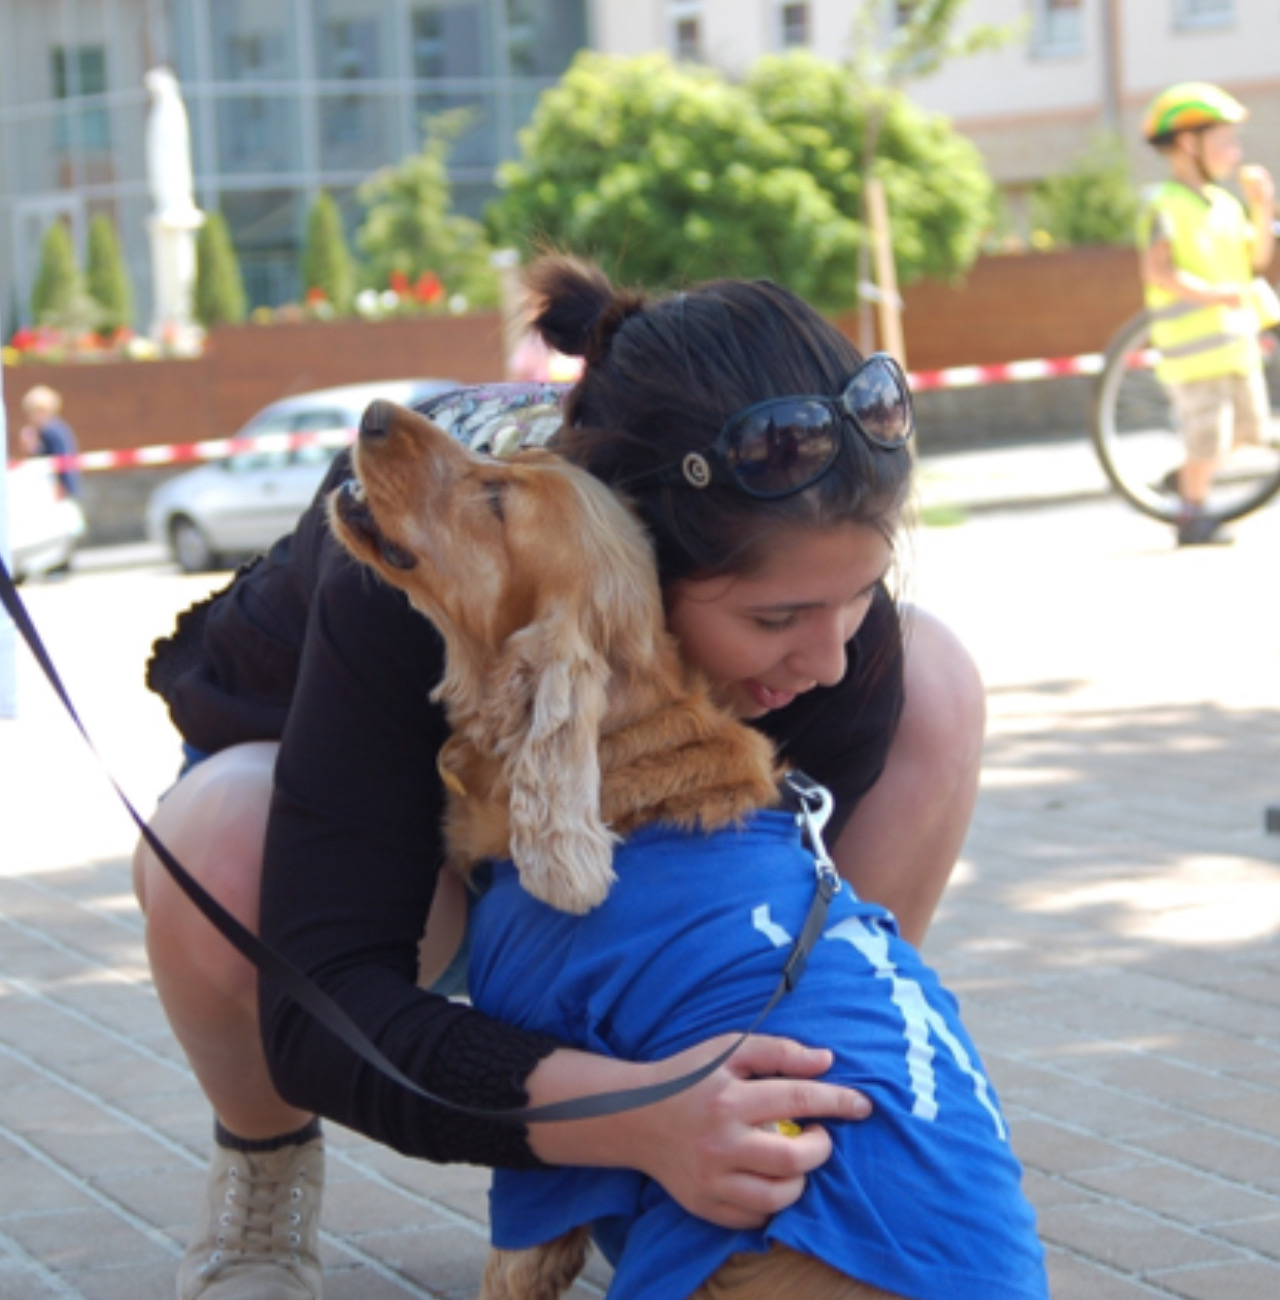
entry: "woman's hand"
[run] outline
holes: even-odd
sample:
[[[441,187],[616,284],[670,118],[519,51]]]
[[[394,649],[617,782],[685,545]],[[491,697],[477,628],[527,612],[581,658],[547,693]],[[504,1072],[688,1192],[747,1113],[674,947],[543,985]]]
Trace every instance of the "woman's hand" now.
[[[830,1156],[831,1140],[825,1130],[810,1119],[864,1119],[872,1109],[866,1096],[853,1090],[816,1080],[831,1067],[831,1053],[781,1038],[750,1037],[723,1066],[695,1086],[655,1105],[600,1119],[530,1126],[530,1146],[547,1163],[635,1168],[655,1179],[688,1212],[727,1228],[756,1228],[800,1196],[807,1176]],[[708,1041],[662,1062],[639,1065],[562,1050],[543,1060],[528,1080],[531,1105],[592,1093],[666,1081],[693,1071],[735,1042],[733,1035]],[[771,1126],[785,1119],[801,1124],[801,1134],[792,1137],[773,1132]]]

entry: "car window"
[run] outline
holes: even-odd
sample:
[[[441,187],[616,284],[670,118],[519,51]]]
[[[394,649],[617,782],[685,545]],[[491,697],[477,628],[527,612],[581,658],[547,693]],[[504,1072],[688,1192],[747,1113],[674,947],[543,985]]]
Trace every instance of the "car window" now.
[[[319,408],[300,412],[295,416],[291,428],[297,432],[307,432],[327,430],[335,430],[353,428],[355,424],[351,416],[346,410],[335,408]]]
[[[298,433],[344,433],[355,428],[355,421],[350,412],[339,408],[316,408],[297,413],[291,429]],[[335,455],[340,445],[336,440],[327,440],[299,447],[292,452],[290,463],[298,465],[326,465]]]
[[[288,447],[274,448],[260,448],[235,454],[226,462],[232,472],[243,473],[278,468],[288,463]],[[294,418],[293,414],[286,412],[265,414],[246,425],[237,436],[245,438],[256,438],[289,432]]]

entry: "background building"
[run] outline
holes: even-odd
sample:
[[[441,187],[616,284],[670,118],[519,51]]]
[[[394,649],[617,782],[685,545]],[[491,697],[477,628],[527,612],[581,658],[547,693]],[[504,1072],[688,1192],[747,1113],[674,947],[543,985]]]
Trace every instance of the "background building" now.
[[[42,234],[51,221],[66,220],[82,251],[89,219],[100,210],[114,216],[137,292],[139,319],[145,323],[151,288],[144,130],[149,101],[142,78],[149,67],[167,63],[178,75],[190,119],[197,204],[206,211],[221,209],[229,223],[252,304],[277,304],[297,297],[299,256],[309,204],[320,188],[331,192],[353,219],[355,186],[379,167],[397,162],[420,146],[423,115],[466,106],[476,117],[452,156],[455,203],[474,214],[491,194],[495,164],[515,152],[515,135],[540,95],[588,40],[588,0],[0,0],[0,320],[5,334],[25,320]]]
[[[847,58],[857,0],[0,0],[0,326],[5,334],[25,319],[42,233],[52,220],[67,220],[82,250],[89,218],[101,209],[114,215],[128,258],[142,322],[151,300],[144,138],[146,68],[168,63],[179,77],[191,122],[197,203],[227,215],[253,305],[294,300],[307,208],[321,187],[333,193],[354,225],[354,187],[379,166],[395,163],[420,146],[422,115],[465,105],[476,115],[450,160],[456,205],[475,215],[491,195],[494,166],[516,152],[516,134],[542,93],[584,45],[624,56],[660,49],[737,74],[762,54],[802,46],[834,60]],[[995,179],[1014,202],[1042,177],[1066,169],[1101,130],[1116,129],[1127,143],[1138,181],[1158,175],[1158,161],[1136,139],[1141,110],[1158,89],[1179,78],[1217,80],[1251,106],[1247,152],[1280,175],[1280,0],[970,0],[964,22],[1017,27],[1018,35],[1002,49],[952,63],[907,90],[921,106],[945,114],[979,146]],[[888,32],[908,0],[883,0],[883,29]]]
[[[1003,49],[948,63],[936,75],[908,84],[910,97],[926,109],[946,114],[979,147],[995,180],[1013,200],[1045,176],[1067,169],[1101,130],[1116,129],[1127,143],[1137,181],[1161,175],[1159,161],[1137,139],[1143,108],[1162,87],[1179,80],[1213,80],[1234,92],[1253,112],[1245,137],[1248,154],[1280,175],[1280,4],[1275,0],[970,0],[962,22],[1009,28],[1018,33]],[[610,53],[635,54],[662,47],[678,57],[703,61],[731,73],[740,73],[760,55],[800,45],[834,61],[849,58],[855,0],[599,0],[596,26],[596,45]],[[883,28],[887,32],[910,0],[883,0]]]

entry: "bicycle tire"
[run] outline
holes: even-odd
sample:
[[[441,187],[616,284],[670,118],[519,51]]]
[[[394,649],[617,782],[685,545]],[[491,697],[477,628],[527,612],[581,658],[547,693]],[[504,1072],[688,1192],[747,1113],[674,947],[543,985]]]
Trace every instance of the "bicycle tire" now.
[[[1167,394],[1152,368],[1156,353],[1149,345],[1149,315],[1143,310],[1125,322],[1106,349],[1102,368],[1094,388],[1090,433],[1095,452],[1110,483],[1129,504],[1152,519],[1173,523],[1181,507],[1173,478],[1182,459],[1182,442]],[[1271,422],[1262,447],[1244,450],[1217,475],[1205,511],[1221,524],[1254,512],[1280,494],[1280,342],[1272,330],[1264,338],[1264,362],[1271,406]]]

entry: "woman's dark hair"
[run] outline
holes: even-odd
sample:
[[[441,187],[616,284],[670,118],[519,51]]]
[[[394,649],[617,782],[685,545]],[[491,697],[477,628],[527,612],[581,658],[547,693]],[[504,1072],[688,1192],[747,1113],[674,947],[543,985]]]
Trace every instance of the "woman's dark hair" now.
[[[599,478],[628,492],[653,537],[663,586],[682,579],[751,571],[761,560],[777,526],[824,528],[851,522],[875,528],[892,542],[910,484],[910,452],[873,448],[860,436],[847,437],[835,466],[817,484],[794,496],[768,501],[751,498],[730,484],[697,489],[681,484],[626,488],[630,480],[710,446],[732,415],[768,398],[804,394],[838,396],[863,358],[849,340],[799,297],[771,281],[714,280],[660,299],[614,287],[599,268],[570,257],[552,254],[533,263],[525,277],[535,308],[532,325],[554,349],[585,360],[584,374],[569,394],[557,449]]]

